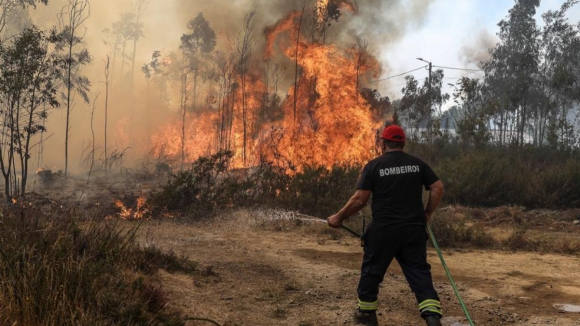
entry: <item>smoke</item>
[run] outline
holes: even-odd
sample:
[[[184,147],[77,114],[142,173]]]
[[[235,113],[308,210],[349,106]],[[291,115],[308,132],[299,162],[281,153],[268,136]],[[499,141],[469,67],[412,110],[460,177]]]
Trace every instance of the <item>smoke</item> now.
[[[361,2],[358,8],[358,14],[349,16],[345,28],[343,29],[341,39],[347,42],[352,40],[357,35],[361,35],[370,42],[369,44],[376,52],[398,41],[404,37],[406,33],[415,28],[419,27],[426,19],[432,0],[415,0],[411,1],[389,0],[374,0]]]
[[[349,5],[342,6],[342,16],[338,22],[334,22],[338,27],[331,30],[330,42],[354,44],[358,35],[362,35],[369,41],[369,45],[376,50],[400,40],[409,30],[422,24],[426,17],[432,0],[368,0],[353,3],[356,9],[355,13],[348,11]],[[316,0],[294,0],[282,1],[260,0],[215,0],[211,1],[195,0],[177,0],[176,7],[179,12],[188,13],[179,17],[179,23],[183,26],[199,12],[202,12],[215,30],[219,31],[219,35],[236,37],[246,14],[252,7],[257,9],[256,31],[262,31],[267,27],[272,25],[292,11],[301,11],[304,3],[308,4],[306,11],[311,9]],[[343,2],[349,4],[352,2],[342,1],[333,1],[337,4]]]
[[[265,45],[264,31],[291,12],[302,9],[303,4],[307,4],[307,14],[313,15],[312,8],[317,0],[168,0],[162,1],[150,0],[143,16],[143,36],[137,44],[134,85],[131,90],[128,82],[119,76],[121,65],[118,60],[109,97],[109,149],[128,150],[137,161],[139,154],[147,152],[147,148],[137,148],[136,141],[147,137],[144,119],[145,110],[151,110],[152,122],[160,124],[167,121],[168,112],[176,112],[178,107],[165,107],[167,103],[149,96],[152,91],[148,90],[140,67],[150,60],[154,51],[170,52],[178,49],[181,35],[187,32],[187,23],[202,12],[217,35],[219,49],[234,49],[247,13],[252,9],[256,10],[254,33],[254,54],[260,57]],[[91,100],[100,94],[96,102],[86,105],[77,95],[72,113],[69,166],[73,172],[82,172],[85,168],[82,163],[92,140],[91,126],[96,134],[95,142],[102,151],[104,122],[105,82],[104,74],[106,58],[111,49],[103,43],[103,30],[120,19],[122,13],[134,11],[134,0],[92,0],[90,17],[85,24],[83,47],[88,49],[94,60],[81,71],[92,81]],[[376,53],[404,37],[406,33],[422,24],[427,15],[432,0],[368,0],[355,3],[356,12],[351,12],[342,6],[342,17],[330,27],[327,41],[344,46],[355,46],[357,35],[361,35],[368,41],[369,51]],[[64,154],[65,108],[51,110],[48,121],[44,155],[39,167],[47,166],[55,170],[64,168]],[[69,0],[51,0],[48,6],[39,6],[35,9],[29,9],[31,21],[45,29],[59,25],[57,16],[67,4]],[[478,45],[464,48],[464,59],[474,61],[482,54]],[[292,63],[285,59],[280,64],[290,68]],[[125,75],[131,68],[127,62],[124,67]],[[132,50],[132,43],[127,49],[127,56]],[[95,112],[91,122],[91,114],[94,106]],[[489,38],[481,38],[487,42]]]
[[[491,34],[485,30],[481,30],[474,39],[473,37],[470,43],[462,47],[459,54],[459,58],[465,66],[469,66],[474,65],[481,69],[482,69],[482,63],[486,61],[491,57],[489,51],[495,46],[498,41],[497,37]]]

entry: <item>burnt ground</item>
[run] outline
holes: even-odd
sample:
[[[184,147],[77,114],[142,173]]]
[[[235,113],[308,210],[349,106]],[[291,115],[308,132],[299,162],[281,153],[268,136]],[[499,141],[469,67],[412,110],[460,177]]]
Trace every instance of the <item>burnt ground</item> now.
[[[223,325],[293,325],[297,326],[318,325],[355,325],[351,320],[356,303],[356,290],[362,253],[359,240],[339,230],[331,230],[321,223],[301,223],[294,221],[267,221],[262,218],[264,213],[241,211],[211,220],[185,224],[169,220],[143,222],[139,239],[143,245],[152,245],[186,256],[199,263],[199,271],[192,275],[162,272],[161,276],[172,306],[193,317],[209,318]],[[443,254],[471,314],[477,325],[556,325],[567,326],[580,325],[580,313],[560,312],[553,304],[569,304],[580,305],[580,258],[574,255],[463,249],[459,250],[444,250]],[[406,283],[398,265],[394,261],[383,283],[379,297],[379,325],[424,325],[417,313],[416,301]],[[432,266],[435,285],[440,295],[445,314],[444,325],[468,325],[435,251],[429,248],[429,260]],[[208,322],[192,321],[187,325],[212,325]],[[544,233],[553,232],[546,226]]]

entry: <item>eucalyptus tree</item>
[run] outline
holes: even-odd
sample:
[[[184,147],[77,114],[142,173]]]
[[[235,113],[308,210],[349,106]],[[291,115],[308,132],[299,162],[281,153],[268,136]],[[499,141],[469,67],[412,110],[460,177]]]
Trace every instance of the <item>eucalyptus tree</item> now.
[[[482,97],[482,85],[480,80],[463,77],[456,84],[455,90],[453,94],[454,101],[457,105],[455,108],[456,115],[454,116],[457,135],[462,142],[468,146],[472,146],[479,148],[487,143],[491,140],[491,134],[489,128],[489,112]]]
[[[204,77],[204,68],[209,66],[210,53],[214,50],[217,41],[215,33],[201,12],[194,19],[189,22],[187,26],[190,32],[182,35],[180,48],[181,56],[180,78],[181,90],[182,136],[181,149],[182,159],[181,161],[182,169],[185,161],[186,133],[186,115],[188,107],[189,91],[188,87],[191,79],[192,84],[193,110],[196,111],[197,101],[197,97],[198,81],[200,77]]]
[[[242,29],[238,37],[237,46],[238,61],[237,66],[240,80],[242,115],[242,147],[242,155],[244,166],[247,162],[247,152],[248,132],[250,121],[247,97],[247,77],[251,59],[254,39],[253,33],[255,22],[256,9],[254,7],[245,15]]]
[[[400,101],[398,108],[401,120],[406,122],[411,130],[411,136],[417,139],[422,139],[426,141],[431,141],[437,136],[441,134],[440,127],[440,120],[432,117],[441,115],[441,108],[443,104],[449,100],[450,96],[442,91],[444,74],[443,70],[437,70],[432,73],[431,79],[425,78],[421,86],[416,78],[410,75],[405,77],[406,85],[402,90],[403,96]]]
[[[541,35],[541,61],[539,79],[545,100],[540,103],[534,131],[534,138],[539,146],[546,142],[553,147],[570,148],[577,144],[577,130],[574,121],[579,114],[580,94],[580,25],[571,24],[566,15],[567,11],[579,2],[578,0],[568,0],[557,10],[548,11],[542,15],[544,22]]]
[[[133,33],[131,33],[129,38],[133,43],[133,49],[131,59],[131,74],[130,85],[133,89],[135,66],[136,60],[137,46],[139,39],[144,36],[143,31],[143,26],[142,19],[148,4],[149,4],[150,0],[136,0],[133,11],[134,15],[134,26]]]
[[[490,52],[491,57],[483,66],[485,77],[485,92],[488,99],[493,102],[492,106],[496,109],[494,123],[499,127],[499,140],[501,145],[508,141],[521,147],[524,143],[528,119],[533,116],[533,111],[538,88],[536,76],[539,70],[539,41],[540,31],[534,17],[541,0],[518,0],[510,10],[507,18],[503,19],[498,25],[500,29],[498,34],[500,41]]]
[[[23,29],[9,44],[0,43],[0,118],[2,122],[0,133],[0,167],[5,183],[5,195],[8,200],[17,193],[25,195],[29,167],[28,163],[34,146],[33,137],[45,131],[44,121],[47,117],[46,106],[53,107],[60,106],[57,99],[59,71],[66,66],[66,61],[57,53],[58,48],[54,46],[60,40],[55,30],[47,33],[41,31],[34,27]],[[16,167],[20,167],[20,183],[16,179]]]
[[[518,0],[505,19],[500,22],[499,42],[490,52],[491,56],[489,60],[483,63],[484,75],[482,86],[482,95],[491,111],[493,127],[499,129],[499,144],[509,143],[522,146],[526,143],[532,143],[538,146],[549,144],[555,147],[560,143],[566,146],[576,143],[572,118],[574,109],[578,105],[580,90],[578,83],[580,76],[580,47],[579,26],[569,22],[566,14],[568,10],[579,2],[578,0],[566,0],[559,9],[546,12],[542,16],[544,22],[540,28],[535,17],[540,0]]]
[[[0,33],[3,32],[8,22],[13,16],[17,14],[17,10],[24,8],[28,6],[36,7],[36,4],[43,4],[47,5],[49,0],[0,0]]]
[[[86,48],[78,49],[82,44],[86,29],[84,25],[87,20],[90,16],[90,4],[88,0],[69,0],[68,5],[64,7],[59,15],[60,32],[59,37],[58,49],[64,51],[66,65],[61,76],[60,76],[64,83],[64,91],[62,95],[66,107],[65,138],[65,175],[68,175],[69,150],[69,142],[71,126],[71,114],[74,107],[74,97],[75,93],[80,95],[83,99],[85,103],[89,103],[89,99],[88,95],[91,84],[88,78],[82,75],[81,71],[83,67],[93,60]]]
[[[161,55],[161,51],[155,51],[152,55],[151,61],[142,65],[141,70],[145,76],[147,87],[147,97],[146,120],[146,125],[145,125],[147,132],[148,143],[151,135],[150,132],[150,116],[151,96],[150,91],[152,82],[159,80],[159,76],[163,74],[162,68],[162,64],[160,61]]]
[[[120,52],[120,63],[121,67],[119,76],[121,80],[131,86],[133,77],[137,42],[143,36],[143,23],[140,21],[142,12],[128,12],[122,13],[120,19],[114,22],[110,30],[106,30],[110,33],[111,43],[115,45],[113,56],[113,63],[116,63],[116,56],[117,52]],[[130,65],[130,72],[128,76],[125,75],[125,66]],[[130,53],[127,47],[131,41],[133,44],[133,51]]]

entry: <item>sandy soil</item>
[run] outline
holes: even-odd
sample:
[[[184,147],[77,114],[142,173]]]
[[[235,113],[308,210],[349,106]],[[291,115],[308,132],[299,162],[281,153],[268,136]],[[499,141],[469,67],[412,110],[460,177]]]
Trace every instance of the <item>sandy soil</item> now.
[[[353,325],[352,316],[356,302],[356,290],[362,253],[359,240],[339,230],[329,230],[321,223],[271,222],[255,218],[254,213],[240,212],[211,221],[183,224],[170,221],[147,221],[141,226],[140,240],[143,244],[152,245],[184,255],[200,264],[200,271],[192,275],[160,273],[172,305],[190,316],[210,318],[223,325],[292,325],[296,326],[331,325]],[[553,304],[569,304],[580,305],[580,259],[574,256],[528,253],[517,253],[490,251],[444,250],[444,256],[471,314],[477,325],[556,325],[567,326],[580,325],[580,313],[560,312]],[[418,315],[416,302],[397,264],[393,263],[383,283],[379,297],[379,325],[424,325]],[[440,295],[445,314],[444,325],[468,325],[435,251],[429,250],[435,285]],[[193,321],[189,325],[212,325],[207,322]]]

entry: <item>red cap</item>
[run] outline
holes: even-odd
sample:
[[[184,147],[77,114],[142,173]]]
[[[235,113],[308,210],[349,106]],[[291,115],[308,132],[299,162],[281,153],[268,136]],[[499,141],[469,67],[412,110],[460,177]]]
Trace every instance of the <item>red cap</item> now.
[[[406,138],[405,135],[404,130],[399,126],[395,125],[391,125],[389,126],[388,126],[383,130],[381,138],[394,142],[404,143]]]

